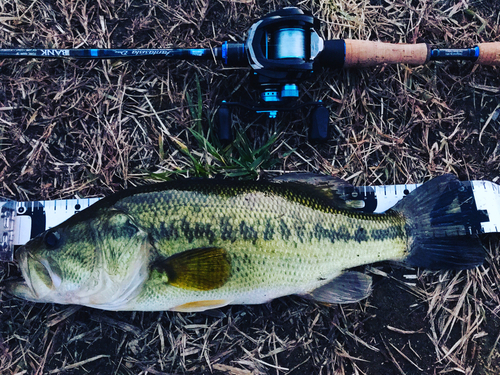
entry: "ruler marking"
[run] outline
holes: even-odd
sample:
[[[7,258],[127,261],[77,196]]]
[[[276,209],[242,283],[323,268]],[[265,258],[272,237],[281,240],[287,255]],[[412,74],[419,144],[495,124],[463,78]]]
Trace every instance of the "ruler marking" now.
[[[39,216],[41,210],[45,216],[46,223],[45,229],[58,225],[76,213],[89,207],[102,198],[78,198],[69,200],[13,202],[10,207],[14,212],[14,221],[22,223],[16,227],[16,232],[9,236],[9,242],[17,241],[21,238],[17,231],[31,233],[31,228],[23,228],[27,225],[31,226],[29,218],[36,210]],[[476,209],[488,213],[489,221],[481,222],[477,229],[470,227],[465,228],[468,234],[499,232],[500,224],[500,186],[489,181],[471,181],[466,183],[471,187]],[[411,192],[423,184],[402,184],[398,185],[358,186],[357,191],[364,193],[365,201],[368,194],[373,194],[376,201],[374,212],[381,213],[392,207],[406,195],[404,191]],[[5,220],[1,227],[5,228],[4,232],[8,231],[8,224]],[[13,243],[20,246],[24,243]],[[0,239],[4,240],[5,234]],[[3,202],[0,202],[1,207]]]

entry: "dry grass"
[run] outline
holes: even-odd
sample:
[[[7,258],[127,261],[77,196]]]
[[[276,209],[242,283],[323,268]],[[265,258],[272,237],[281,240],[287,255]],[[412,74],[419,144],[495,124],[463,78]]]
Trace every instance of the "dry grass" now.
[[[210,127],[219,101],[252,95],[246,70],[223,69],[215,63],[198,64],[166,61],[113,61],[1,60],[0,65],[0,195],[19,200],[55,199],[108,194],[121,188],[144,183],[152,174],[213,175],[217,173],[254,176],[267,170],[304,170],[334,173],[356,184],[386,184],[416,182],[450,171],[463,179],[485,179],[497,181],[500,176],[499,99],[499,68],[473,66],[468,63],[435,63],[420,67],[390,66],[338,72],[319,72],[317,77],[300,85],[304,101],[322,99],[331,111],[332,138],[322,146],[307,143],[307,113],[286,114],[276,122],[235,111],[234,127],[245,135],[233,148],[220,148]],[[373,296],[359,304],[331,307],[319,306],[291,296],[262,306],[235,306],[204,314],[154,313],[110,313],[84,308],[28,304],[3,295],[0,307],[0,374],[186,374],[500,374],[500,304],[499,241],[494,236],[484,239],[491,252],[484,267],[465,273],[419,273],[385,264],[370,269],[376,281]],[[467,47],[481,41],[500,41],[499,2],[495,1],[332,0],[328,1],[242,0],[97,0],[4,0],[0,2],[0,47],[126,47],[145,48],[178,46],[205,47],[243,39],[245,31],[258,18],[282,6],[297,5],[310,10],[324,22],[324,37],[367,39],[395,42],[426,42],[439,47]],[[14,267],[3,265],[0,271],[1,280],[15,273]]]

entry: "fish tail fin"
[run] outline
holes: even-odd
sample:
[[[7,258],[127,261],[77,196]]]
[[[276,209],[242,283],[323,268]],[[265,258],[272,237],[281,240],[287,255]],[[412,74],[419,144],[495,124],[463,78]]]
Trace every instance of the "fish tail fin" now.
[[[401,213],[406,219],[406,228],[408,236],[408,255],[406,262],[415,267],[421,267],[434,270],[443,269],[469,269],[482,264],[485,257],[485,252],[478,238],[470,233],[468,224],[471,218],[470,213],[463,212],[462,208],[474,200],[469,189],[453,175],[443,175],[429,181],[409,194],[391,210]]]

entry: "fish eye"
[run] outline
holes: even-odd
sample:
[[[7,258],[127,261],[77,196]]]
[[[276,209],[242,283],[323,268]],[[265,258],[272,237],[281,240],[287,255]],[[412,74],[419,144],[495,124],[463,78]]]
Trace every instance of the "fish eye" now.
[[[52,231],[47,232],[44,238],[45,245],[50,249],[54,249],[58,247],[58,246],[60,242],[61,235],[60,237],[60,233],[54,230]]]

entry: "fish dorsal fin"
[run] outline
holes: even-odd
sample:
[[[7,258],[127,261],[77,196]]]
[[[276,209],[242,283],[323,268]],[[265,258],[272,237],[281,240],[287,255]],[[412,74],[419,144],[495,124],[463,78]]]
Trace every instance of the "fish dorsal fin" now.
[[[333,206],[340,209],[349,210],[363,208],[365,203],[363,200],[356,200],[346,193],[354,190],[353,186],[344,180],[338,177],[307,172],[299,173],[291,173],[271,178],[270,181],[274,183],[282,183],[294,186],[311,194],[313,194],[326,200]]]
[[[205,291],[218,288],[225,284],[231,273],[231,265],[229,257],[225,249],[216,247],[192,249],[176,254],[165,259],[157,261],[153,264],[152,269],[163,274],[162,279],[169,284],[176,287],[190,290]]]
[[[331,304],[341,304],[357,302],[369,296],[371,292],[371,286],[372,282],[371,277],[363,273],[351,271],[344,273],[328,282],[328,283],[314,290],[303,296],[303,297],[320,302]]]

